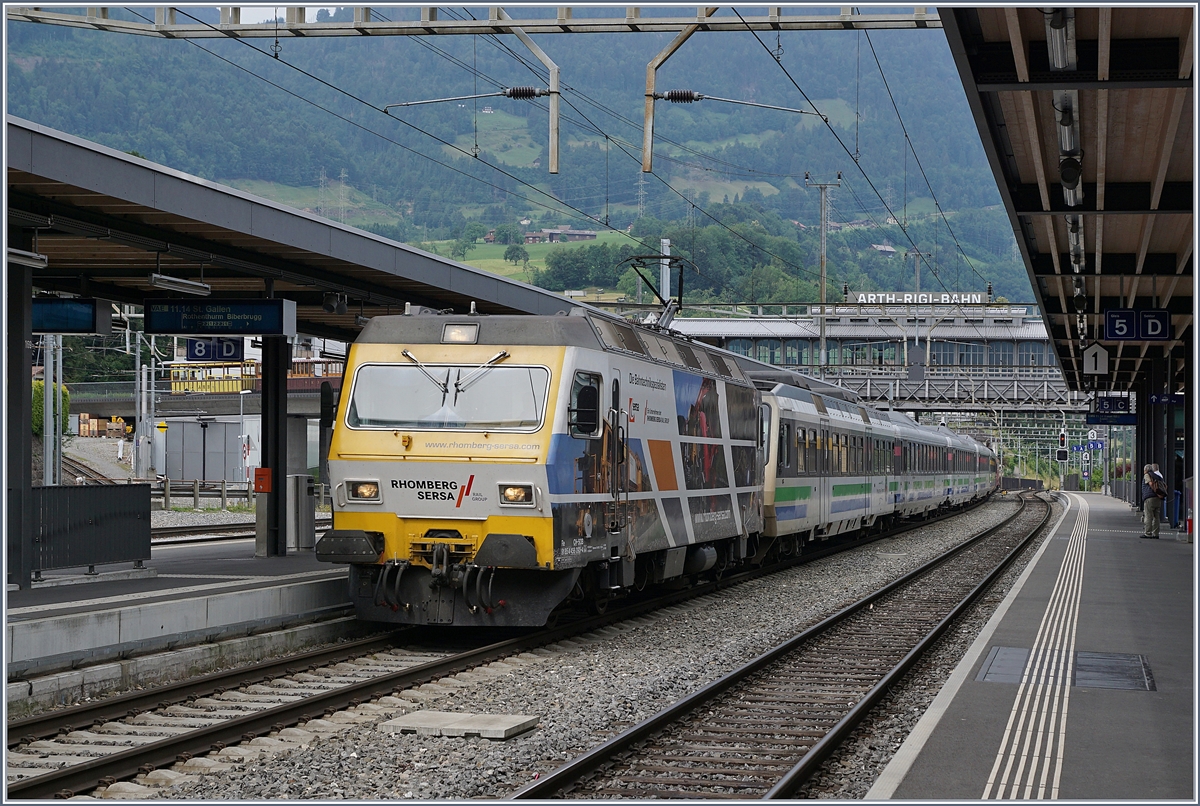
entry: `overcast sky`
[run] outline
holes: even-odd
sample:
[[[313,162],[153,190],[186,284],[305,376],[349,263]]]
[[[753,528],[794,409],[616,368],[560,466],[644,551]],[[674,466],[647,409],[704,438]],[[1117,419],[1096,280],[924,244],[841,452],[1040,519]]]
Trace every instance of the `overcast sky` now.
[[[241,21],[245,24],[258,23],[273,20],[276,16],[283,17],[285,13],[285,6],[241,6]],[[306,7],[306,20],[315,21],[317,13],[321,7]],[[333,15],[337,7],[324,7]]]

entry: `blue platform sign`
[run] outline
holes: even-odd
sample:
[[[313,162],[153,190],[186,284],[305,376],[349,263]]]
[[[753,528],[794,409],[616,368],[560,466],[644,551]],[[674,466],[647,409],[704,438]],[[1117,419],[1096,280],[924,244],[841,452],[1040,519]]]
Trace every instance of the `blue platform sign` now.
[[[204,300],[148,299],[144,305],[145,332],[154,334],[207,336],[268,335],[296,336],[296,305],[294,301],[281,299],[208,299]]]
[[[1170,312],[1166,310],[1157,310],[1139,310],[1138,331],[1139,340],[1146,341],[1168,341],[1172,339]]]
[[[1137,311],[1133,309],[1113,309],[1105,311],[1105,341],[1133,340],[1137,339]]]
[[[1129,397],[1103,396],[1096,397],[1096,411],[1101,413],[1129,412]]]
[[[1086,415],[1086,424],[1091,425],[1137,425],[1137,415],[1128,413],[1090,413]]]
[[[242,339],[238,338],[234,339],[218,338],[214,339],[187,339],[187,361],[210,361],[239,362],[244,360],[244,344]]]
[[[1103,450],[1104,446],[1104,442],[1101,440],[1097,440],[1093,441],[1089,441],[1087,444],[1087,450],[1091,451],[1098,450]]]
[[[1148,402],[1152,405],[1176,405],[1181,406],[1186,404],[1186,398],[1184,394],[1180,393],[1170,394],[1166,393],[1160,394],[1152,394],[1148,395]]]
[[[1109,341],[1168,341],[1172,340],[1170,312],[1164,309],[1139,310],[1135,309],[1113,309],[1105,311],[1105,331],[1104,340]]]

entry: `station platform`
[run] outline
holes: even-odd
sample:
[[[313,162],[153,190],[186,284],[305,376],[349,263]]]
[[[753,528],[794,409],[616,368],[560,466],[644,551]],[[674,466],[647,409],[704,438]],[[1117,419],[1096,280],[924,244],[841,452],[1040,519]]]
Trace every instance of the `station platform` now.
[[[1159,539],[1143,539],[1140,515],[1123,502],[1099,494],[1059,493],[1067,508],[1040,549],[866,798],[924,801],[946,799],[1195,800],[1195,547],[1177,532],[1163,527]]]
[[[178,647],[215,644],[237,636],[242,637],[267,630],[326,621],[351,614],[346,567],[318,562],[311,549],[282,557],[256,558],[254,538],[154,546],[143,570],[129,565],[101,566],[100,573],[87,580],[86,568],[57,571],[30,589],[8,590],[5,637],[6,679],[26,678],[64,670],[90,668],[100,664]]]

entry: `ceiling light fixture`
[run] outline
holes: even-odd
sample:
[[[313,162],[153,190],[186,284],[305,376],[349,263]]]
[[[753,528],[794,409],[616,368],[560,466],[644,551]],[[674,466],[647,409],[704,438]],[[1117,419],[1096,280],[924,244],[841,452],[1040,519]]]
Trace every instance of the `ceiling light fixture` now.
[[[324,294],[322,302],[322,308],[325,313],[334,313],[336,307],[338,302],[338,295],[332,292],[328,292]]]
[[[1052,70],[1076,69],[1075,34],[1075,23],[1073,9],[1061,8],[1043,10],[1046,24],[1048,60]]]
[[[209,296],[211,292],[211,286],[202,282],[198,282],[156,273],[152,273],[149,277],[149,284],[153,287],[160,289],[199,296]]]

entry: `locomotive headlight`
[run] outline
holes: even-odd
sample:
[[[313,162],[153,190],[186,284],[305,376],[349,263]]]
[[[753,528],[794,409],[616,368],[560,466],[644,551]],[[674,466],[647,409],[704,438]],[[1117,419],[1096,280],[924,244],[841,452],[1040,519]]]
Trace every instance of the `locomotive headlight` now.
[[[348,497],[353,500],[360,501],[380,501],[380,489],[378,481],[347,481]]]
[[[476,323],[468,323],[464,324],[448,323],[443,328],[442,343],[462,343],[473,344],[477,342],[479,325]]]
[[[515,505],[532,506],[534,503],[534,495],[532,485],[500,485],[499,489],[500,493],[499,499],[501,504],[506,505]]]

